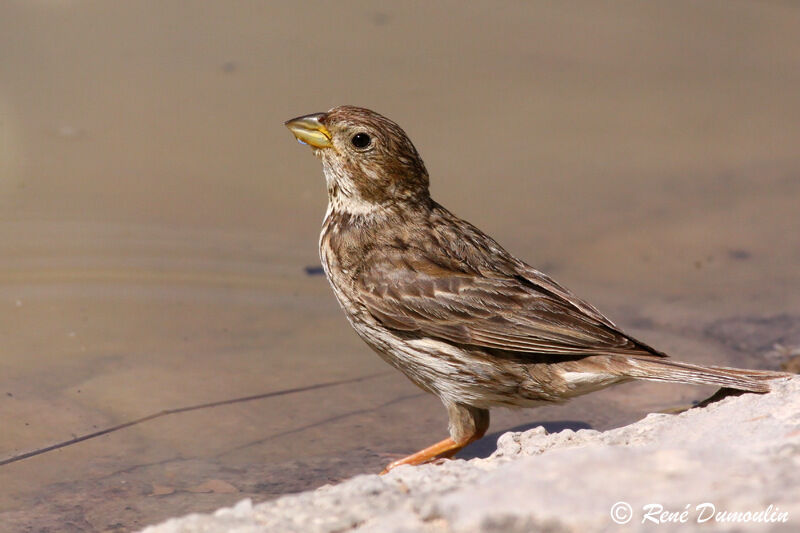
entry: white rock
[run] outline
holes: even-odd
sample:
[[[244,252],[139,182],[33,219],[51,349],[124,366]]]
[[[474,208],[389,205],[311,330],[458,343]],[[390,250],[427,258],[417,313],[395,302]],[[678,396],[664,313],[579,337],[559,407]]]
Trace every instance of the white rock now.
[[[385,476],[358,476],[343,483],[253,506],[247,500],[212,515],[192,515],[145,529],[145,533],[288,532],[447,532],[610,531],[690,531],[698,527],[698,520],[712,515],[703,529],[722,531],[800,531],[800,377],[775,382],[773,393],[763,395],[747,394],[676,415],[651,415],[632,425],[605,432],[585,430],[547,434],[541,426],[522,433],[505,433],[498,441],[498,449],[489,459],[457,460],[438,465],[398,468]],[[629,524],[621,526],[611,519],[614,504],[618,519],[631,512]]]

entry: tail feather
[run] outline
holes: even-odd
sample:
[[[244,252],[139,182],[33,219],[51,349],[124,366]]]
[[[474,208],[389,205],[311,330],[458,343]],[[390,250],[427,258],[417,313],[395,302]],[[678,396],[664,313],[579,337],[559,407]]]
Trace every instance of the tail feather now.
[[[630,366],[626,372],[627,376],[638,379],[689,384],[705,384],[731,388],[739,390],[760,393],[765,393],[771,390],[769,381],[791,376],[791,374],[769,371],[743,369],[715,366],[705,366],[677,361],[662,357],[637,356],[628,358]]]

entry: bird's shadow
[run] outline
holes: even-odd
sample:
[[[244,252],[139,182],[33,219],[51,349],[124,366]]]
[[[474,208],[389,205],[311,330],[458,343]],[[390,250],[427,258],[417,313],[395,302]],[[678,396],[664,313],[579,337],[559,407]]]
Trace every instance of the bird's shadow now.
[[[524,424],[500,431],[489,434],[469,445],[459,452],[455,457],[466,460],[476,458],[485,458],[491,455],[497,448],[497,441],[500,436],[508,431],[519,432],[523,432],[542,425],[548,433],[555,433],[567,429],[575,431],[582,429],[592,429],[588,423],[580,421],[565,420],[563,421],[537,422]]]

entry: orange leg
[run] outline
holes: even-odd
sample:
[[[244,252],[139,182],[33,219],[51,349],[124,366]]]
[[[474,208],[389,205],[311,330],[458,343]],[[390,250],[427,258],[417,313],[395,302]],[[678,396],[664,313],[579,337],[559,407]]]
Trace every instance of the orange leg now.
[[[475,439],[468,440],[460,444],[457,443],[450,438],[448,438],[406,457],[394,461],[388,465],[381,473],[381,475],[385,474],[394,468],[401,465],[418,465],[426,463],[442,458],[450,458]]]
[[[445,403],[449,415],[451,437],[443,440],[435,444],[408,456],[392,462],[382,471],[381,475],[385,474],[394,468],[401,465],[418,465],[444,458],[449,458],[469,444],[481,438],[489,428],[489,413],[487,409],[452,403]],[[453,440],[454,435],[457,440]]]

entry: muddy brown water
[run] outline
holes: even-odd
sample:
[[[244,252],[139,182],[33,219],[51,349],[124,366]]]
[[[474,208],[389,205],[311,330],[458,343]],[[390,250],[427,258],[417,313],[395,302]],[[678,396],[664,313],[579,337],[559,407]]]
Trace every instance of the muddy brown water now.
[[[444,409],[378,360],[350,331],[317,267],[317,233],[325,202],[319,164],[282,128],[283,119],[347,102],[372,107],[403,124],[426,159],[435,198],[592,302],[630,332],[680,358],[763,368],[777,367],[774,345],[800,345],[800,96],[800,10],[786,2],[611,4],[438,3],[434,6],[375,3],[139,2],[30,0],[0,4],[0,460],[160,411],[366,376],[362,381],[176,414],[0,467],[0,531],[129,531],[177,514],[210,510],[248,496],[259,501],[380,469],[386,462],[445,436]],[[545,423],[550,429],[619,426],[654,410],[694,401],[710,390],[631,383],[557,407],[493,413],[492,435],[461,454],[466,457],[490,454],[498,431]]]

